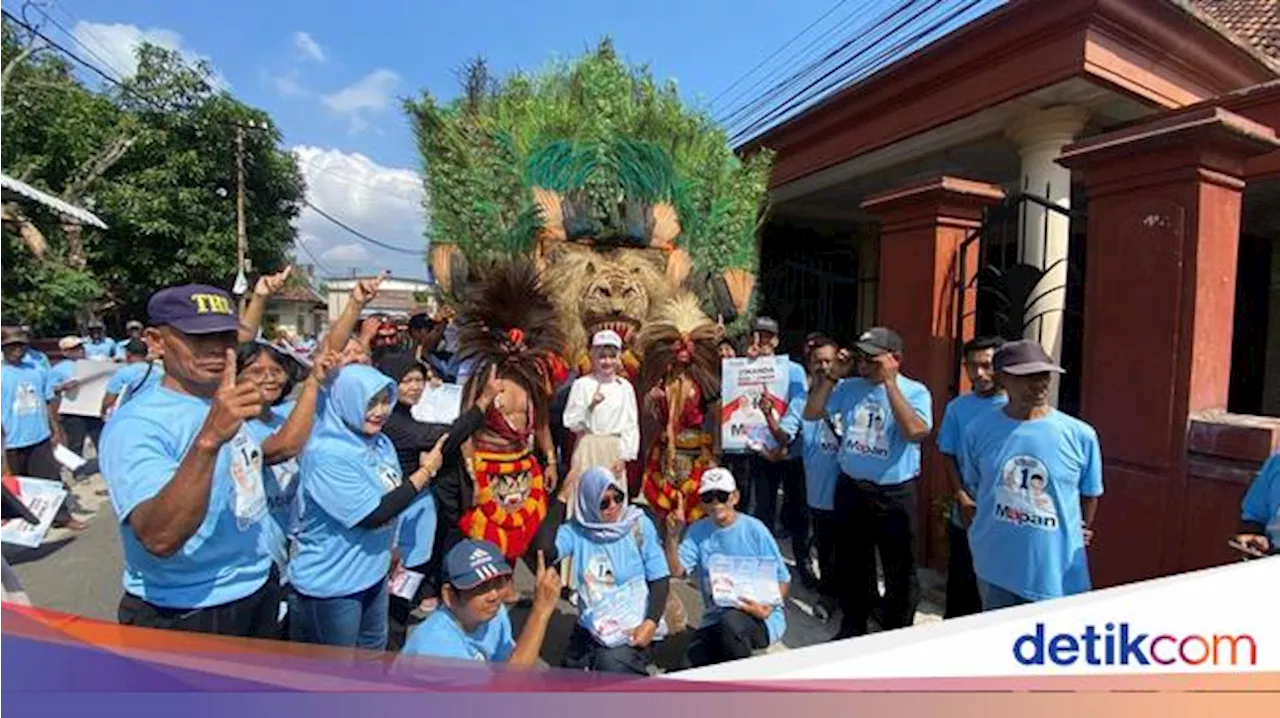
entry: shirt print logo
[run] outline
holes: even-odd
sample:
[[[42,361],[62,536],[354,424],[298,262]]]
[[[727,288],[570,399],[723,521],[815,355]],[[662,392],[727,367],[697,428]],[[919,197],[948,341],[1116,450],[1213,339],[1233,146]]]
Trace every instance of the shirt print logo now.
[[[34,414],[40,412],[40,404],[39,397],[33,384],[25,381],[18,385],[15,400],[14,408],[16,416],[24,416]]]
[[[401,484],[401,474],[398,468],[389,465],[383,464],[378,467],[378,474],[380,482],[385,492],[393,490]]]
[[[819,450],[823,453],[833,455],[837,453],[839,446],[839,440],[829,425],[827,421],[821,421],[818,428],[817,445]]]
[[[1027,455],[1018,455],[1005,462],[995,489],[995,519],[1021,527],[1026,526],[1046,531],[1056,531],[1059,526],[1059,518],[1051,495],[1048,490],[1050,476],[1046,465],[1036,457]]]
[[[600,551],[592,554],[587,560],[584,572],[584,583],[589,602],[601,601],[609,591],[617,585],[616,576],[610,559],[607,553]]]
[[[872,400],[865,400],[855,407],[850,425],[847,430],[846,446],[853,454],[878,459],[888,459],[890,455],[889,442],[887,434],[887,418],[885,408]]]
[[[267,511],[267,503],[262,479],[263,458],[261,449],[243,427],[231,441],[231,450],[230,472],[233,480],[232,508],[240,530],[245,530],[262,517]]]

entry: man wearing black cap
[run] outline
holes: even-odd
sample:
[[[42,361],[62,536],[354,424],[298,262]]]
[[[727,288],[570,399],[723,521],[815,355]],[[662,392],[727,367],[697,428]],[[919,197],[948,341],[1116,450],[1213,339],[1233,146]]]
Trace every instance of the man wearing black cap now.
[[[780,486],[783,492],[782,527],[790,534],[800,583],[811,588],[818,586],[809,560],[811,533],[805,493],[805,481],[800,440],[801,416],[807,391],[807,375],[804,367],[787,357],[788,387],[786,396],[781,397],[788,411],[779,416],[770,402],[760,402],[776,442],[789,448],[781,460],[772,461],[763,456],[751,456],[748,481],[752,484],[753,503],[752,514],[772,530],[777,518],[777,494]],[[776,355],[780,332],[779,322],[769,317],[761,316],[756,319],[747,353],[750,358]]]
[[[976,418],[964,432],[958,459],[966,488],[978,505],[968,535],[984,611],[1089,591],[1090,580],[1086,549],[1092,536],[1091,527],[1102,491],[1102,458],[1096,433],[1090,425],[1054,409],[1049,403],[1052,374],[1063,373],[1038,342],[1022,340],[1003,345],[992,360],[999,380],[1009,396],[1006,406]]]
[[[86,358],[91,359],[109,361],[113,359],[116,349],[116,342],[105,334],[105,327],[102,321],[95,319],[88,321],[86,328],[88,335],[85,339],[84,345]]]
[[[932,431],[931,394],[926,386],[899,373],[904,348],[900,336],[890,328],[876,327],[865,331],[856,342],[851,357],[843,352],[822,381],[815,382],[804,411],[805,420],[830,418],[842,437],[837,456],[842,475],[836,485],[834,505],[842,530],[837,553],[844,582],[841,592],[842,623],[837,638],[865,635],[871,608],[868,584],[874,581],[877,549],[884,569],[885,589],[882,627],[887,630],[912,625],[919,598],[919,584],[916,572],[917,512],[916,486],[921,464],[920,444]],[[846,378],[851,372],[850,358],[856,363],[857,376]]]
[[[221,289],[198,284],[163,289],[149,299],[147,340],[163,354],[164,377],[159,385],[119,408],[103,433],[101,469],[120,525],[125,560],[124,593],[118,613],[121,624],[264,638],[276,637],[279,593],[263,519],[269,515],[262,479],[263,451],[242,422],[261,414],[263,398],[255,382],[236,383],[235,349],[239,324],[232,298]]]

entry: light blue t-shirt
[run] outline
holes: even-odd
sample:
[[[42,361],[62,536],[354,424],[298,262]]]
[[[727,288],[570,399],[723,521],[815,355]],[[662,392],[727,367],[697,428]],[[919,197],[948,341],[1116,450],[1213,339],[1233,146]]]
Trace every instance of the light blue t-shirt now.
[[[801,435],[803,421],[803,414],[808,395],[807,381],[802,368],[794,362],[790,362],[787,405],[786,411],[779,421],[779,426],[789,438],[787,460],[800,459],[803,454]],[[800,375],[795,375],[798,370]]]
[[[508,612],[505,606],[501,606],[496,616],[470,633],[465,632],[448,607],[442,606],[430,614],[417,628],[411,631],[401,652],[404,656],[426,656],[488,662],[504,662],[510,657],[516,645]]]
[[[920,443],[907,441],[900,433],[883,385],[871,383],[860,377],[841,380],[828,398],[826,409],[828,416],[839,417],[833,421],[842,434],[838,458],[842,472],[848,476],[882,485],[900,484],[919,476],[921,463]],[[898,386],[911,407],[930,430],[933,426],[931,394],[925,385],[899,374]]]
[[[24,357],[46,370],[50,368],[50,362],[46,354],[34,348],[29,347]]]
[[[834,509],[834,497],[837,482],[841,473],[838,458],[840,443],[827,418],[815,420],[804,420],[802,428],[802,452],[804,464],[807,503],[811,508],[830,511]]]
[[[271,558],[263,548],[266,505],[261,482],[261,449],[250,433],[243,430],[220,448],[214,469],[207,512],[197,530],[175,554],[167,557],[154,556],[140,543],[127,519],[139,504],[156,496],[171,480],[193,442],[211,407],[208,400],[159,387],[118,410],[103,432],[101,468],[120,527],[125,563],[123,582],[126,592],[158,606],[194,609],[224,604],[250,595],[265,583],[271,571]]]
[[[1088,424],[1055,410],[1043,418],[1026,421],[1011,419],[1002,409],[978,415],[963,433],[959,459],[964,482],[978,508],[968,536],[978,578],[1033,601],[1086,592],[1091,586],[1082,528],[1081,497],[1098,497],[1103,493],[1101,452],[1096,433]]]
[[[576,572],[579,599],[589,605],[603,599],[615,589],[637,579],[646,583],[669,577],[669,569],[654,523],[646,516],[641,516],[630,534],[611,541],[596,541],[591,539],[581,525],[575,522],[564,523],[557,530],[555,546],[559,559],[572,558],[572,569]],[[580,618],[584,615],[580,607]]]
[[[946,406],[937,437],[937,447],[942,454],[954,457],[958,455],[961,439],[963,432],[973,419],[985,412],[1005,406],[1008,402],[1007,394],[1000,392],[986,397],[970,392],[952,399]],[[963,526],[957,503],[953,501],[951,505],[950,519],[952,524],[959,527]]]
[[[50,379],[52,383],[52,387],[55,391],[64,384],[74,379],[76,365],[74,361],[70,360],[62,360],[50,368]]]
[[[704,517],[690,526],[679,547],[679,561],[684,570],[696,579],[701,590],[706,608],[701,626],[705,627],[717,624],[727,609],[716,605],[713,601],[707,567],[713,556],[740,557],[769,559],[775,562],[778,583],[790,583],[790,575],[775,539],[761,521],[747,514],[738,513],[733,523],[723,528],[718,527],[710,517]],[[782,606],[777,606],[765,621],[770,643],[774,643],[782,637],[786,630],[785,612]]]
[[[390,569],[392,549],[398,527],[399,516],[372,530],[358,524],[378,507],[384,494],[399,486],[403,478],[392,442],[380,432],[368,438],[360,432],[369,400],[385,388],[395,404],[395,382],[371,367],[352,365],[341,369],[326,395],[313,432],[300,458],[301,517],[295,552],[289,563],[289,581],[299,593],[312,598],[330,598],[358,593],[385,579]]]
[[[117,408],[127,402],[142,395],[159,384],[164,374],[163,370],[159,364],[144,361],[124,365],[118,368],[108,381],[105,392],[117,396]]]
[[[98,360],[110,360],[114,359],[116,343],[113,339],[104,336],[96,342],[88,337],[84,337],[83,345],[85,352],[86,358]]]
[[[5,436],[5,446],[13,450],[36,445],[50,438],[51,432],[48,415],[48,402],[54,398],[54,385],[50,371],[24,358],[17,365],[4,361],[0,367],[0,419]]]
[[[421,491],[415,499],[401,514],[398,538],[398,544],[404,566],[411,568],[426,564],[431,558],[437,526],[437,508],[433,492],[429,488]]]
[[[268,510],[273,520],[267,524],[263,533],[266,547],[279,568],[284,569],[287,565],[289,537],[297,533],[299,517],[298,482],[299,463],[296,457],[273,465],[264,465],[263,478]],[[246,421],[244,425],[261,445],[282,427],[293,407],[293,401],[270,408],[266,421],[260,418]]]
[[[1242,520],[1259,523],[1263,525],[1273,550],[1280,545],[1280,481],[1277,477],[1280,472],[1280,453],[1268,459],[1246,493],[1242,503]]]

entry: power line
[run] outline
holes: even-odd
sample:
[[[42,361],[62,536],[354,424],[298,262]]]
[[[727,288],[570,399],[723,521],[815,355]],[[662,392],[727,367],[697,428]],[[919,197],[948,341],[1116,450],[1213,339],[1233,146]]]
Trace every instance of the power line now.
[[[43,15],[48,22],[68,36],[79,46],[99,62],[115,73],[119,80],[123,80],[126,76],[122,72],[85,43],[76,35],[57,22],[44,8],[43,3],[31,2],[24,6],[24,11],[28,6],[33,7]],[[72,20],[77,19],[63,8],[50,1],[51,6],[58,8],[62,14]]]
[[[848,0],[839,0],[837,3],[768,56],[737,79],[709,101],[712,108],[719,99],[729,92],[743,81],[780,54],[784,50],[817,25],[836,10],[848,2]]]
[[[849,49],[853,47],[853,53],[847,61],[855,60],[876,43],[888,37],[894,30],[879,34],[880,29],[921,0],[908,0],[892,6],[889,12],[880,16],[863,29],[827,51],[821,57],[812,61],[772,87],[753,101],[744,104],[720,119],[721,123],[727,127],[731,127],[751,117],[762,109],[771,101],[798,84]],[[940,0],[931,0],[935,4]]]
[[[321,209],[308,199],[303,199],[304,204],[309,207],[322,217],[353,235],[369,243],[387,250],[422,256],[426,255],[425,250],[417,250],[400,247],[383,242],[355,229]]]
[[[319,259],[301,239],[297,239],[294,243],[296,247],[300,248],[315,264],[324,274],[333,276],[334,272]]]

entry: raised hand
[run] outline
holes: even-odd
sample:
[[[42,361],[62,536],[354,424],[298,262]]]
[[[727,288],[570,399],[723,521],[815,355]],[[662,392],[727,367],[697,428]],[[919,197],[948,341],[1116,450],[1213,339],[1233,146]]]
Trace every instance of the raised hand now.
[[[546,566],[544,551],[538,551],[537,558],[537,565],[535,577],[535,586],[536,590],[533,607],[536,610],[551,612],[558,603],[562,587],[561,581],[555,568]]]
[[[260,297],[268,297],[276,293],[282,288],[292,272],[292,264],[280,272],[274,274],[261,276],[255,283],[254,294]]]
[[[683,492],[677,495],[677,506],[667,514],[666,521],[669,537],[679,537],[685,525],[685,501]]]
[[[445,445],[449,437],[449,433],[445,433],[437,440],[431,450],[420,454],[420,467],[426,470],[429,475],[433,475],[438,472],[443,463],[444,458],[443,451]]]
[[[363,279],[357,282],[351,293],[351,300],[363,305],[367,304],[377,296],[380,287],[386,275],[384,274],[373,278]]]
[[[836,359],[829,367],[827,371],[828,378],[835,381],[845,378],[851,375],[853,370],[854,360],[852,353],[846,349],[840,349],[837,353]]]
[[[221,383],[213,398],[212,405],[204,423],[203,431],[208,433],[218,444],[222,444],[234,437],[245,420],[261,415],[263,403],[262,394],[256,383],[251,382],[237,383],[235,351],[227,347],[225,355],[225,365]]]
[[[314,379],[317,384],[323,384],[335,376],[333,370],[342,365],[342,357],[340,353],[331,350],[327,350],[313,362],[310,378]]]
[[[866,377],[868,381],[878,384],[896,380],[899,373],[899,360],[891,353],[887,352],[870,358],[868,362],[871,368],[870,375]]]

